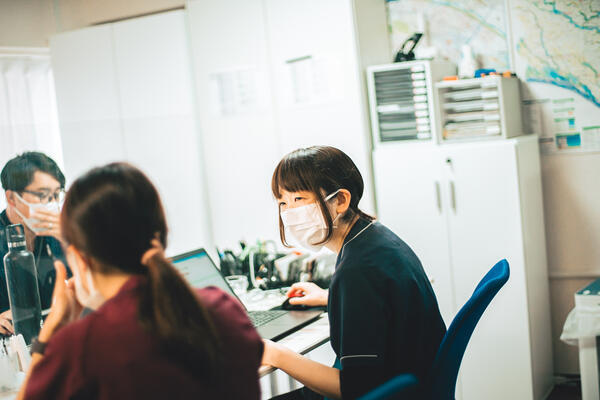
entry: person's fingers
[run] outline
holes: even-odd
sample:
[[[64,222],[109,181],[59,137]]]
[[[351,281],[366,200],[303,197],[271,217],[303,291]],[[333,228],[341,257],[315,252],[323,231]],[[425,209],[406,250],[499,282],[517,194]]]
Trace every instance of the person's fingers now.
[[[75,284],[74,277],[69,278],[66,283],[68,289],[73,290],[75,289]]]
[[[301,292],[309,292],[319,288],[318,286],[311,282],[297,282],[292,285],[290,291]]]
[[[48,210],[38,209],[37,208],[32,215],[32,217],[35,217],[39,219],[46,219],[54,221],[58,221],[60,217],[60,214],[56,212],[50,211]]]
[[[295,297],[302,296],[304,292],[302,289],[296,288],[292,288],[286,293],[287,297]]]
[[[310,286],[311,286],[312,283],[308,282],[297,282],[293,284],[292,284],[291,288],[294,289],[304,289]]]
[[[9,320],[4,319],[0,319],[0,326],[5,333],[7,332],[11,334],[15,333],[14,332],[14,329],[12,325]]]
[[[54,289],[53,294],[53,302],[56,299],[61,297],[65,295],[66,286],[65,282],[66,278],[66,269],[64,265],[60,260],[55,260],[54,264],[56,272],[56,277]]]
[[[289,299],[289,303],[293,305],[297,305],[304,304],[307,300],[307,298],[305,297],[292,297]]]

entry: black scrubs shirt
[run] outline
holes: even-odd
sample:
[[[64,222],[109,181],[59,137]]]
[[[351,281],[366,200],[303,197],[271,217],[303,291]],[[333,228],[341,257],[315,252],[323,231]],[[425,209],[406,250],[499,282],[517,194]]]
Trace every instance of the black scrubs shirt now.
[[[356,398],[399,374],[408,373],[416,375],[421,381],[426,378],[446,329],[440,313],[434,292],[419,260],[411,248],[390,230],[378,222],[371,223],[365,219],[359,219],[347,235],[337,260],[336,268],[330,287],[328,304],[331,344],[341,365],[340,379],[342,398],[347,399]]]

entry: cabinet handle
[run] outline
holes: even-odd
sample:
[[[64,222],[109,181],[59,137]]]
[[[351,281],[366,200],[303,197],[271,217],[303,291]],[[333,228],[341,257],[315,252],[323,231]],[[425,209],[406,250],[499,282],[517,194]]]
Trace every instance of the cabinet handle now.
[[[437,206],[439,213],[443,212],[442,211],[441,194],[440,186],[440,182],[439,181],[435,181],[436,198]]]
[[[450,188],[451,206],[451,207],[455,214],[456,212],[456,203],[455,186],[454,181],[450,181]]]

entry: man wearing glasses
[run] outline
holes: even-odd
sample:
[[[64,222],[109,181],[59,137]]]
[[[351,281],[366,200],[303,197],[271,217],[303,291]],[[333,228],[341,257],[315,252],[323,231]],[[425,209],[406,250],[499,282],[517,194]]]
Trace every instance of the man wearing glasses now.
[[[64,196],[65,178],[57,164],[45,154],[37,152],[26,152],[8,161],[0,174],[2,186],[5,191],[7,207],[0,215],[0,335],[11,335],[13,331],[3,259],[8,250],[5,234],[5,227],[12,224],[22,224],[25,228],[27,249],[33,253],[36,265],[42,310],[50,307],[55,278],[53,258],[57,258],[67,265],[60,242],[61,238],[59,215]]]

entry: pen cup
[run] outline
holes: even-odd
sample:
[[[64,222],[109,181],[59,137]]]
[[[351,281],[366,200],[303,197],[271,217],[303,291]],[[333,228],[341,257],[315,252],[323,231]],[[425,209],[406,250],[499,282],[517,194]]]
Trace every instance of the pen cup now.
[[[247,292],[248,284],[248,278],[244,275],[232,275],[230,276],[224,277],[236,295],[240,296]]]

